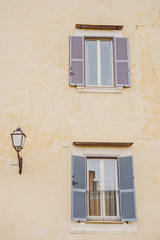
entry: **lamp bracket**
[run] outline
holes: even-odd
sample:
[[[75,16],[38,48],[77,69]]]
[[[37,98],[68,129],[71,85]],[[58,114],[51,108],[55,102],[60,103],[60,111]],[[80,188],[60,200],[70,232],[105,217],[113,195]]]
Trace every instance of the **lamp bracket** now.
[[[23,163],[23,158],[21,157],[20,156],[19,152],[17,152],[18,159],[19,169],[19,173],[21,176]]]

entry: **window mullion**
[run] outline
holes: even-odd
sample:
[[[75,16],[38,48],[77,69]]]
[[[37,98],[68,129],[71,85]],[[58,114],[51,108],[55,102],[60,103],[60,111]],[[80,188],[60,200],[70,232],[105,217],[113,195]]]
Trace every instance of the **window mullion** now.
[[[97,74],[98,80],[97,78],[98,82],[97,80],[98,86],[101,86],[101,60],[100,45],[100,40],[97,40]]]
[[[101,216],[104,217],[105,217],[105,191],[104,193],[105,187],[105,182],[104,167],[104,160],[100,160],[100,183],[101,197],[101,207],[102,205],[101,210]]]

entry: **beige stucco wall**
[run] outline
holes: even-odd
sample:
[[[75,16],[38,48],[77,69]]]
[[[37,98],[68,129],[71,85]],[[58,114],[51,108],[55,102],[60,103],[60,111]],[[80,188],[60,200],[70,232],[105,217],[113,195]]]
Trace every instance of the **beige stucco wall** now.
[[[0,109],[0,240],[7,240],[60,240],[64,239],[77,240],[83,239],[88,240],[102,240],[106,239],[119,240],[160,240],[159,218],[160,210],[159,204],[160,200],[160,158],[160,73],[160,0],[46,0],[0,0]],[[70,214],[71,204],[71,158],[73,141],[122,141],[135,142],[131,150],[134,158],[138,223],[138,232],[133,234],[71,234],[71,218]],[[69,87],[69,35],[75,35],[75,23],[98,24],[111,24],[124,25],[122,35],[129,37],[130,41],[131,73],[132,87],[123,90],[122,94],[110,94],[78,93],[77,89]],[[24,160],[23,174],[19,177],[18,166],[14,165],[17,161],[15,152],[11,145],[10,132],[20,126],[27,136],[25,146],[22,153]]]

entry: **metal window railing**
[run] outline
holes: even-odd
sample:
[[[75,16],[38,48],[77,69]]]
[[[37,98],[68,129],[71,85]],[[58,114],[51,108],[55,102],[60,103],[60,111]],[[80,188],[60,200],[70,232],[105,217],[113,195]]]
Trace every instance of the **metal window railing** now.
[[[118,216],[119,215],[118,210],[118,190],[109,190],[105,191],[101,190],[102,191],[89,191],[87,192],[88,204],[88,215],[91,219],[95,217],[97,217],[95,218],[101,220],[112,219],[110,218],[116,219]]]

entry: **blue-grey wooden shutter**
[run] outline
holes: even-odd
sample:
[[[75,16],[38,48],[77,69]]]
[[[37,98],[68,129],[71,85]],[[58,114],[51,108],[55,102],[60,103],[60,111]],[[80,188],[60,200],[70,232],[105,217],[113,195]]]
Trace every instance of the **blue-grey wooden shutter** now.
[[[130,73],[130,66],[129,49],[129,39],[127,38],[114,37],[114,58],[115,82],[115,86],[129,87],[131,86]]]
[[[84,37],[78,36],[70,36],[70,85],[75,86],[82,85],[80,86],[84,85]]]
[[[72,185],[71,189],[72,195],[71,212],[71,216],[72,220],[77,221],[86,221],[86,157],[78,156],[73,155],[72,158]]]
[[[138,220],[137,219],[136,210],[135,189],[134,180],[133,158],[134,157],[130,156],[128,157],[119,157],[118,160],[119,181],[120,199],[120,214],[121,220],[122,222],[127,221],[129,222]]]

